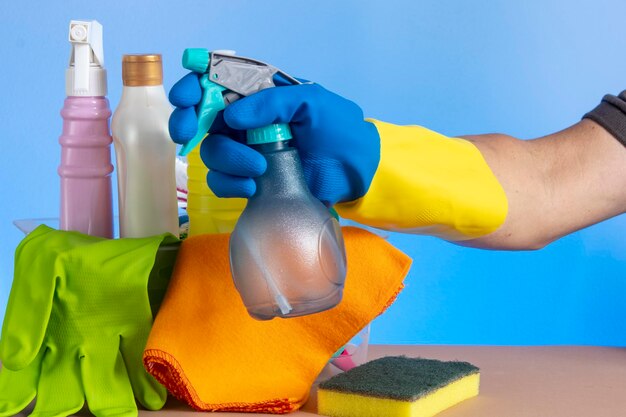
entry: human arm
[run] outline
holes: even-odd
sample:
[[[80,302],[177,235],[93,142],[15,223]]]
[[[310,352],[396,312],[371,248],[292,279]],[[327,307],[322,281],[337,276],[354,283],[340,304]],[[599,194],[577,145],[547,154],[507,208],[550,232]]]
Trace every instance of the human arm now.
[[[459,243],[467,246],[496,249],[538,249],[561,237],[588,226],[626,212],[626,148],[606,130],[595,122],[587,118],[566,129],[534,140],[521,140],[505,135],[497,134],[464,136],[478,148],[504,189],[508,200],[508,213],[505,221],[499,229],[485,236]]]
[[[217,195],[248,197],[254,193],[254,177],[262,174],[265,167],[261,156],[240,142],[242,131],[272,123],[291,123],[301,155],[308,185],[315,196],[336,208],[341,216],[375,227],[410,233],[434,235],[467,246],[506,250],[536,249],[566,234],[624,211],[624,147],[602,128],[588,119],[561,132],[531,141],[522,141],[503,135],[484,135],[450,138],[419,126],[399,126],[373,120],[364,123],[361,110],[353,103],[316,85],[271,88],[243,99],[226,108],[221,123],[223,127],[203,141],[201,153],[204,161],[211,171],[208,178],[209,185]],[[188,94],[188,86],[195,87],[198,82],[187,82],[185,89],[179,82],[169,96],[178,108],[169,123],[173,139],[183,142],[195,133],[195,115],[192,101],[183,99],[200,93]]]

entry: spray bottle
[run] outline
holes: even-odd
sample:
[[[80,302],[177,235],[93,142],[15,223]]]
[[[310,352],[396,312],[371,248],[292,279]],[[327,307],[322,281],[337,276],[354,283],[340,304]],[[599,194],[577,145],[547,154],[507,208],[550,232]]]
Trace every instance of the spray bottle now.
[[[247,134],[247,143],[263,154],[267,161],[267,171],[256,180],[257,192],[248,201],[245,209],[239,218],[230,239],[230,262],[234,282],[250,315],[256,319],[265,320],[277,317],[295,317],[327,310],[340,302],[346,274],[346,258],[342,234],[337,221],[325,206],[310,193],[305,181],[297,148],[290,147],[291,131],[288,124],[274,124],[262,128],[249,130]],[[210,52],[205,49],[187,49],[183,56],[183,67],[201,74],[200,83],[204,92],[198,108],[198,134],[181,149],[183,155],[196,147],[207,134],[218,112],[237,99],[274,86],[273,77],[277,73],[288,82],[300,84],[298,80],[270,65],[253,59],[236,56],[231,52],[216,51]]]
[[[63,132],[58,141],[62,148],[61,163],[57,170],[61,180],[60,228],[108,238],[113,238],[111,175],[113,170],[110,154],[110,145],[112,141],[109,131],[109,120],[111,112],[107,98],[107,83],[103,52],[102,26],[95,21],[70,21],[69,40],[72,45],[72,50],[69,67],[66,71],[66,98],[61,113],[63,120]]]
[[[120,237],[146,237],[167,232],[178,236],[178,212],[175,171],[176,147],[169,136],[168,127],[168,120],[172,110],[163,87],[162,59],[160,54],[139,54],[135,55],[124,55],[122,59],[122,76],[124,85],[121,100],[113,116],[111,126],[117,159],[120,226]]]

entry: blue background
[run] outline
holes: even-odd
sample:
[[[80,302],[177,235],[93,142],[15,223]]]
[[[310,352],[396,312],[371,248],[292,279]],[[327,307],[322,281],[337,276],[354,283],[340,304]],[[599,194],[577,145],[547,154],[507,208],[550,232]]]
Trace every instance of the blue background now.
[[[166,90],[184,73],[179,64],[184,47],[200,46],[212,49],[235,49],[240,54],[268,61],[288,72],[318,82],[360,104],[368,116],[400,124],[421,124],[448,135],[501,132],[528,139],[565,128],[596,105],[605,93],[617,93],[626,87],[626,3],[621,0],[565,1],[554,0],[498,1],[405,0],[401,1],[195,1],[157,2],[127,1],[2,2],[0,9],[0,86],[1,150],[0,155],[0,312],[4,310],[11,282],[13,252],[22,235],[11,225],[11,219],[58,216],[59,182],[56,170],[59,160],[60,109],[64,98],[64,72],[70,52],[66,31],[70,19],[97,19],[104,25],[106,66],[109,72],[109,98],[114,109],[121,95],[121,57],[123,53],[158,52],[163,53]],[[466,249],[429,237],[392,235],[390,240],[415,260],[400,299],[373,325],[372,338],[375,343],[536,344],[626,345],[626,216],[622,216],[567,237],[538,252],[509,253]]]

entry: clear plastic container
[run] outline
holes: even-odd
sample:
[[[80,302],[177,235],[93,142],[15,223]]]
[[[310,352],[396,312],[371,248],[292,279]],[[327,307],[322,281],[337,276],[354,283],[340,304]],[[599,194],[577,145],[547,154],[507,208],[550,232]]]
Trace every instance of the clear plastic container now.
[[[350,369],[352,367],[359,366],[367,361],[371,325],[368,324],[353,338],[332,357],[317,377],[315,383],[323,382],[333,376]],[[157,312],[168,284],[173,268],[178,250],[180,244],[172,244],[168,245],[162,245],[159,249],[153,270],[151,272],[148,287],[153,315]],[[58,230],[59,218],[39,218],[37,219],[22,219],[12,221],[16,227],[26,234],[33,230],[42,223]],[[340,219],[341,226],[361,227],[386,239],[390,233],[385,231],[368,227],[346,219]],[[118,221],[115,216],[114,221]],[[116,226],[114,230],[118,230]]]

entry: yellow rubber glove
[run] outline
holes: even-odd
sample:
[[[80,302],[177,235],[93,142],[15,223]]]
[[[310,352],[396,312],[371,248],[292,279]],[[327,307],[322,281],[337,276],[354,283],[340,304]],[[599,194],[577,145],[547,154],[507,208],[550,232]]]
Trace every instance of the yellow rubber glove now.
[[[462,241],[486,235],[498,229],[506,219],[508,204],[505,192],[478,149],[469,141],[457,138],[449,138],[419,126],[399,126],[374,120],[370,120],[376,127],[380,136],[380,162],[368,191],[364,196],[352,202],[338,204],[334,207],[341,216],[373,227],[396,231],[433,235],[452,241]]]

